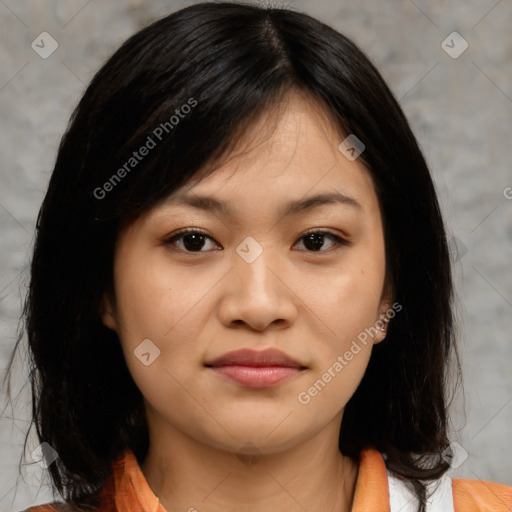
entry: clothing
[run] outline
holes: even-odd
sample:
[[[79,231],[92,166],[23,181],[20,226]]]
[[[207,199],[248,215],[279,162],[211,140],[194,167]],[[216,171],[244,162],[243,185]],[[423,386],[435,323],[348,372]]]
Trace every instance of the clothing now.
[[[415,511],[415,498],[404,483],[388,473],[382,456],[376,449],[366,449],[361,455],[352,512],[404,512]],[[436,490],[429,501],[428,512],[512,512],[512,487],[506,485],[476,480],[452,479],[446,475],[437,482]],[[113,465],[113,473],[102,488],[100,512],[174,512],[164,508],[149,486],[132,451],[127,449]],[[23,512],[63,512],[67,510],[58,501],[47,504],[32,507]]]

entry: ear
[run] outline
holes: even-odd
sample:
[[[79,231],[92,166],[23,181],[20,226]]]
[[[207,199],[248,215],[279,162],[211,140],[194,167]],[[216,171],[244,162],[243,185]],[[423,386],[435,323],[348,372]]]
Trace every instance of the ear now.
[[[377,332],[374,337],[374,344],[379,343],[385,339],[389,322],[396,313],[393,304],[393,298],[391,288],[387,283],[384,288],[379,307],[378,317],[375,323],[375,328]]]
[[[117,332],[117,323],[114,304],[113,306],[113,301],[109,293],[105,292],[102,297],[100,304],[100,314],[103,324],[107,327]]]

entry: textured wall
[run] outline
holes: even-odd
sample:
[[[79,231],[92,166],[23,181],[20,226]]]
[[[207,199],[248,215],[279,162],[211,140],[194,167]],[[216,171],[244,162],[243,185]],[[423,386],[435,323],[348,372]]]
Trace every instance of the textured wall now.
[[[428,1],[416,0],[317,0],[313,1],[272,2],[312,14],[353,38],[373,59],[399,99],[430,163],[450,232],[454,238],[454,266],[459,299],[460,348],[463,363],[465,391],[465,416],[460,395],[453,410],[454,438],[470,455],[454,472],[454,476],[512,483],[512,336],[512,173],[511,169],[512,117],[512,4],[510,0]],[[121,42],[152,19],[195,2],[175,1],[0,0],[0,100],[2,120],[0,186],[0,378],[12,350],[27,276],[26,270],[38,208],[45,192],[59,142],[71,111],[94,72]],[[25,387],[11,418],[9,407],[0,422],[0,511],[10,511],[51,500],[47,475],[35,465],[23,472],[24,479],[17,475],[22,440],[27,428],[29,396]],[[21,387],[26,381],[23,366],[19,363],[16,380]],[[59,47],[45,59],[53,44],[49,36],[38,36],[47,31]]]

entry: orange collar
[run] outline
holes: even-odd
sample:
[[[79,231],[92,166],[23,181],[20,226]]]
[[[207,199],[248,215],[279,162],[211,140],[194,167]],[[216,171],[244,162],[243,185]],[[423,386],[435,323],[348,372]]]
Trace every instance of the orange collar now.
[[[360,457],[359,470],[352,509],[352,512],[390,512],[390,502],[387,473],[384,459],[380,453],[374,448],[369,448],[362,451]]]
[[[114,510],[126,512],[138,512],[142,509],[146,512],[167,512],[149,486],[134,454],[130,449],[126,449],[113,465],[113,473],[102,490],[100,510]],[[361,454],[352,512],[390,512],[388,482],[385,464],[381,454],[375,448],[365,449]]]

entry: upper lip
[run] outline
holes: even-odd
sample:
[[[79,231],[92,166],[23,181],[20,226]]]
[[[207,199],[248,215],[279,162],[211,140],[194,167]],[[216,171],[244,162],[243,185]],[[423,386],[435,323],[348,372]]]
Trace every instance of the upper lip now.
[[[264,350],[258,351],[250,349],[242,349],[226,353],[217,358],[207,362],[205,366],[213,367],[234,365],[258,367],[279,366],[297,368],[301,369],[304,368],[301,364],[280,350],[270,348]]]

